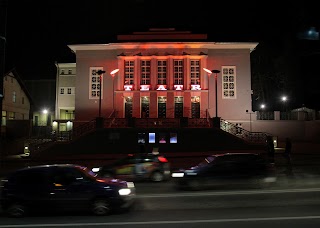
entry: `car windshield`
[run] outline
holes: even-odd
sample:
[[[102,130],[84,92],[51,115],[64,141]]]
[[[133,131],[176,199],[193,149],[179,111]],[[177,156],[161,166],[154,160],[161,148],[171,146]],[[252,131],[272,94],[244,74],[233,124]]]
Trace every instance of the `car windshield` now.
[[[207,157],[201,162],[196,166],[200,167],[205,166],[215,160],[215,157],[213,156],[209,156]]]

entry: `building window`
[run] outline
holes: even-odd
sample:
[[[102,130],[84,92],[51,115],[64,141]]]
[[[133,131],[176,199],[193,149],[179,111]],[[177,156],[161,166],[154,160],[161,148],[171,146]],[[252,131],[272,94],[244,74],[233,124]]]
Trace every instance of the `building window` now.
[[[150,85],[150,72],[151,64],[150,60],[142,60],[141,63],[141,80],[140,84],[143,85]]]
[[[165,60],[158,60],[157,65],[157,84],[160,85],[166,85],[167,83],[166,79],[167,77],[167,61]]]
[[[71,94],[72,94],[72,89],[70,88],[68,88],[68,92],[66,93]]]
[[[60,88],[60,94],[64,94],[64,88]]]
[[[235,99],[236,97],[236,68],[237,67],[233,66],[224,67],[226,66],[222,67],[222,77],[223,83],[222,81],[223,98],[226,99]]]
[[[14,90],[12,98],[13,103],[16,103],[16,92]]]
[[[174,84],[177,85],[183,85],[183,80],[184,76],[183,69],[183,60],[174,60],[174,73],[173,71],[174,79]]]
[[[64,75],[64,70],[62,69],[60,74],[63,75]]]
[[[134,61],[125,61],[125,84],[128,85],[133,85],[134,83]]]
[[[24,104],[24,97],[22,97],[22,104]]]
[[[9,116],[8,117],[9,120],[11,120],[15,119],[15,112],[8,112]]]
[[[200,61],[198,60],[191,60],[190,63],[190,73],[191,85],[199,85],[200,83]]]
[[[92,99],[99,99],[100,93],[100,75],[97,74],[97,71],[102,70],[104,69],[101,67],[90,67],[90,74],[89,79],[90,77],[89,89],[90,93],[89,94],[89,98]],[[101,79],[103,76],[104,75],[101,75]],[[102,87],[101,90],[102,92]],[[101,96],[102,98],[102,93]]]
[[[70,68],[68,71],[68,74],[72,74],[72,70]]]
[[[6,126],[7,114],[7,112],[6,111],[2,111],[2,126]]]

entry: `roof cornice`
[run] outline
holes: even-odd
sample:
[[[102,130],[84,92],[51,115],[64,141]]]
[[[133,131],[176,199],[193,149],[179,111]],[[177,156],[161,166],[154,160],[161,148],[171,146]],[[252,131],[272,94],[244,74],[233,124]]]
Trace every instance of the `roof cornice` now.
[[[133,43],[120,43],[98,44],[83,44],[67,45],[75,54],[77,51],[95,51],[127,49],[127,50],[134,49],[171,49],[169,48],[177,49],[175,48],[182,49],[186,49],[190,48],[192,49],[196,48],[203,49],[249,49],[251,53],[259,43],[256,42],[137,42]]]

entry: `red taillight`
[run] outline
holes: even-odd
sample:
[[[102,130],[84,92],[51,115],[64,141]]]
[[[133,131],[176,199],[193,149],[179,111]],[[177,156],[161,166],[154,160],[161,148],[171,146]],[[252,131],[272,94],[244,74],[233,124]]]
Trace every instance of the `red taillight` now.
[[[158,159],[159,161],[165,163],[169,161],[165,158],[165,157],[159,156]]]

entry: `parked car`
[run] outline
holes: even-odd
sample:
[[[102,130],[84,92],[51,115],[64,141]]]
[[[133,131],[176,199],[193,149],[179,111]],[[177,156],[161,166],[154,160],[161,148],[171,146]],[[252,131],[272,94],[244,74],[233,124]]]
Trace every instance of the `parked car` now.
[[[260,154],[256,153],[223,153],[221,154],[217,154],[206,157],[203,161],[196,165],[187,169],[182,169],[172,172],[172,177],[176,187],[180,189],[186,189],[197,190],[217,187],[218,186],[232,186],[240,184],[253,184],[253,186],[264,187],[276,182],[276,173],[274,164],[269,164],[265,158]]]
[[[66,164],[59,164],[55,165],[43,165],[28,167],[14,171],[6,177],[1,180],[0,197],[0,201],[2,209],[6,214],[12,217],[22,217],[29,213],[46,211],[50,212],[71,211],[83,211],[91,212],[96,215],[106,215],[119,210],[128,210],[135,204],[135,187],[133,183],[117,179],[107,179],[97,178],[95,174],[89,169],[80,165]]]
[[[129,154],[122,158],[110,164],[107,164],[100,167],[96,167],[91,170],[101,177],[109,177],[118,178],[130,181],[149,180],[149,181],[158,182],[169,180],[171,172],[170,168],[170,164],[166,157],[162,155],[158,154],[148,153],[143,154],[139,153],[140,154]]]

